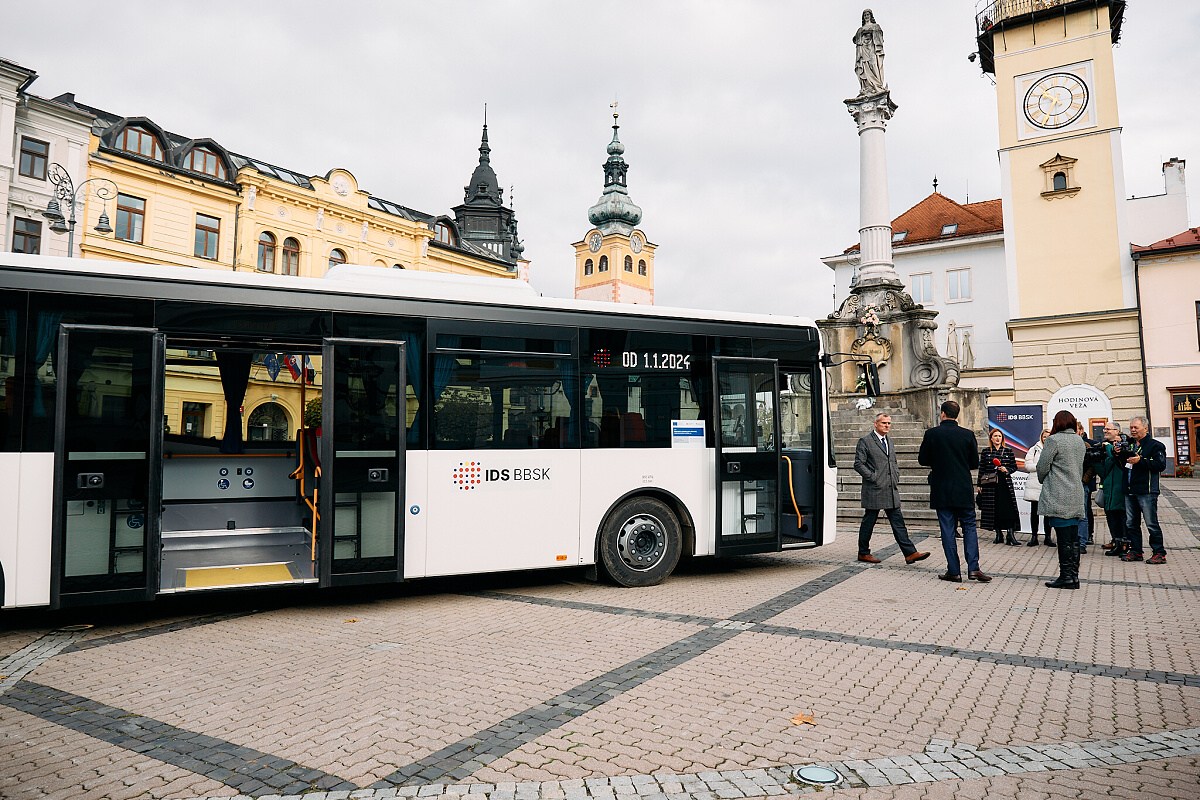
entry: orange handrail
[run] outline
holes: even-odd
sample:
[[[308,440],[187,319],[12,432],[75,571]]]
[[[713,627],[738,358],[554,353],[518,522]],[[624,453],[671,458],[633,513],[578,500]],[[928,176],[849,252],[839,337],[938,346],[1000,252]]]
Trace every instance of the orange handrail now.
[[[796,500],[794,490],[792,467],[792,462],[790,458],[786,456],[781,456],[787,465],[789,496],[798,519],[797,526],[801,527],[803,523],[803,519]]]

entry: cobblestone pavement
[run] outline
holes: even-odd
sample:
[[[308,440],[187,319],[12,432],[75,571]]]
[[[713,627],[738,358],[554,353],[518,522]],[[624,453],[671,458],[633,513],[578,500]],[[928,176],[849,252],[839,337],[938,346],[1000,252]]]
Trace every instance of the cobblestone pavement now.
[[[0,798],[296,798],[470,797],[479,800],[709,800],[816,793],[792,776],[797,765],[826,765],[842,776],[833,793],[850,798],[1198,798],[1200,788],[1200,482],[1169,479],[1159,505],[1168,547],[1167,565],[1124,564],[1094,548],[1082,559],[1080,591],[1048,591],[1041,581],[1057,573],[1054,548],[982,544],[982,565],[995,581],[957,585],[935,579],[944,566],[936,536],[922,539],[932,558],[906,567],[882,520],[873,543],[882,565],[858,564],[853,530],[826,548],[714,562],[696,560],[659,587],[631,590],[587,583],[577,571],[419,583],[390,592],[293,598],[294,606],[264,607],[262,596],[194,601],[185,611],[166,604],[119,620],[93,609],[90,630],[61,630],[62,617],[5,615],[0,647]]]

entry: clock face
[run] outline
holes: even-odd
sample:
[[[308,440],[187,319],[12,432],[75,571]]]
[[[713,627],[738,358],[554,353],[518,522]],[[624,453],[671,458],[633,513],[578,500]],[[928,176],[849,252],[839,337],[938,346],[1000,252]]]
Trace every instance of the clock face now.
[[[589,248],[591,252],[598,252],[602,244],[602,238],[601,234],[597,232],[598,233],[593,233],[589,239]]]
[[[1029,122],[1036,127],[1046,129],[1055,129],[1065,127],[1079,118],[1086,110],[1089,100],[1089,92],[1087,84],[1077,75],[1065,72],[1059,72],[1046,75],[1033,84],[1025,95],[1023,106],[1024,113]]]
[[[643,240],[641,236],[635,233],[631,238],[631,248],[634,253],[640,253],[643,246]]]

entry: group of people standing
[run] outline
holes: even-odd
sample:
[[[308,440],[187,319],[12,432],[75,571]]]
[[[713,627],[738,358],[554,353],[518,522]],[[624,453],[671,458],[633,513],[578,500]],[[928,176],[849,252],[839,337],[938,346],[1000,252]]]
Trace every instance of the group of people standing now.
[[[1045,546],[1058,546],[1059,578],[1045,583],[1050,588],[1077,589],[1079,560],[1090,540],[1092,492],[1102,493],[1095,500],[1104,510],[1111,538],[1106,554],[1127,562],[1144,561],[1140,526],[1144,520],[1153,553],[1147,564],[1163,564],[1167,560],[1157,513],[1160,474],[1166,467],[1165,445],[1148,436],[1148,421],[1143,417],[1133,417],[1128,438],[1114,421],[1105,425],[1103,442],[1088,440],[1074,414],[1060,410],[1024,459],[1028,476],[1023,497],[1031,502],[1031,547],[1038,544],[1038,517],[1042,518]],[[975,509],[980,508],[979,525],[995,533],[995,544],[1019,545],[1020,518],[1012,476],[1018,469],[1015,455],[998,429],[991,429],[987,446],[979,450],[974,433],[958,426],[959,404],[950,400],[940,406],[940,425],[925,432],[917,462],[929,468],[930,507],[936,510],[947,569],[939,578],[950,582],[963,582],[957,539],[962,538],[968,578],[985,584],[992,579],[980,570]],[[866,510],[859,531],[859,562],[880,563],[870,552],[870,538],[880,511],[887,515],[894,535],[909,565],[930,556],[917,550],[907,532],[900,507],[898,462],[889,438],[891,416],[878,413],[873,432],[859,439],[853,468],[862,476],[862,504]]]

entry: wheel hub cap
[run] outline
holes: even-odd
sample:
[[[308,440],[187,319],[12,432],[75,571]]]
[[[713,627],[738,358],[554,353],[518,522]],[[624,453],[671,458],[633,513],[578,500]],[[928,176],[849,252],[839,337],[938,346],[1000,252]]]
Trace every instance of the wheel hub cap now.
[[[652,569],[662,560],[666,552],[666,537],[662,523],[654,517],[647,515],[638,515],[627,520],[621,528],[617,541],[617,549],[623,563],[631,569],[642,571]]]

